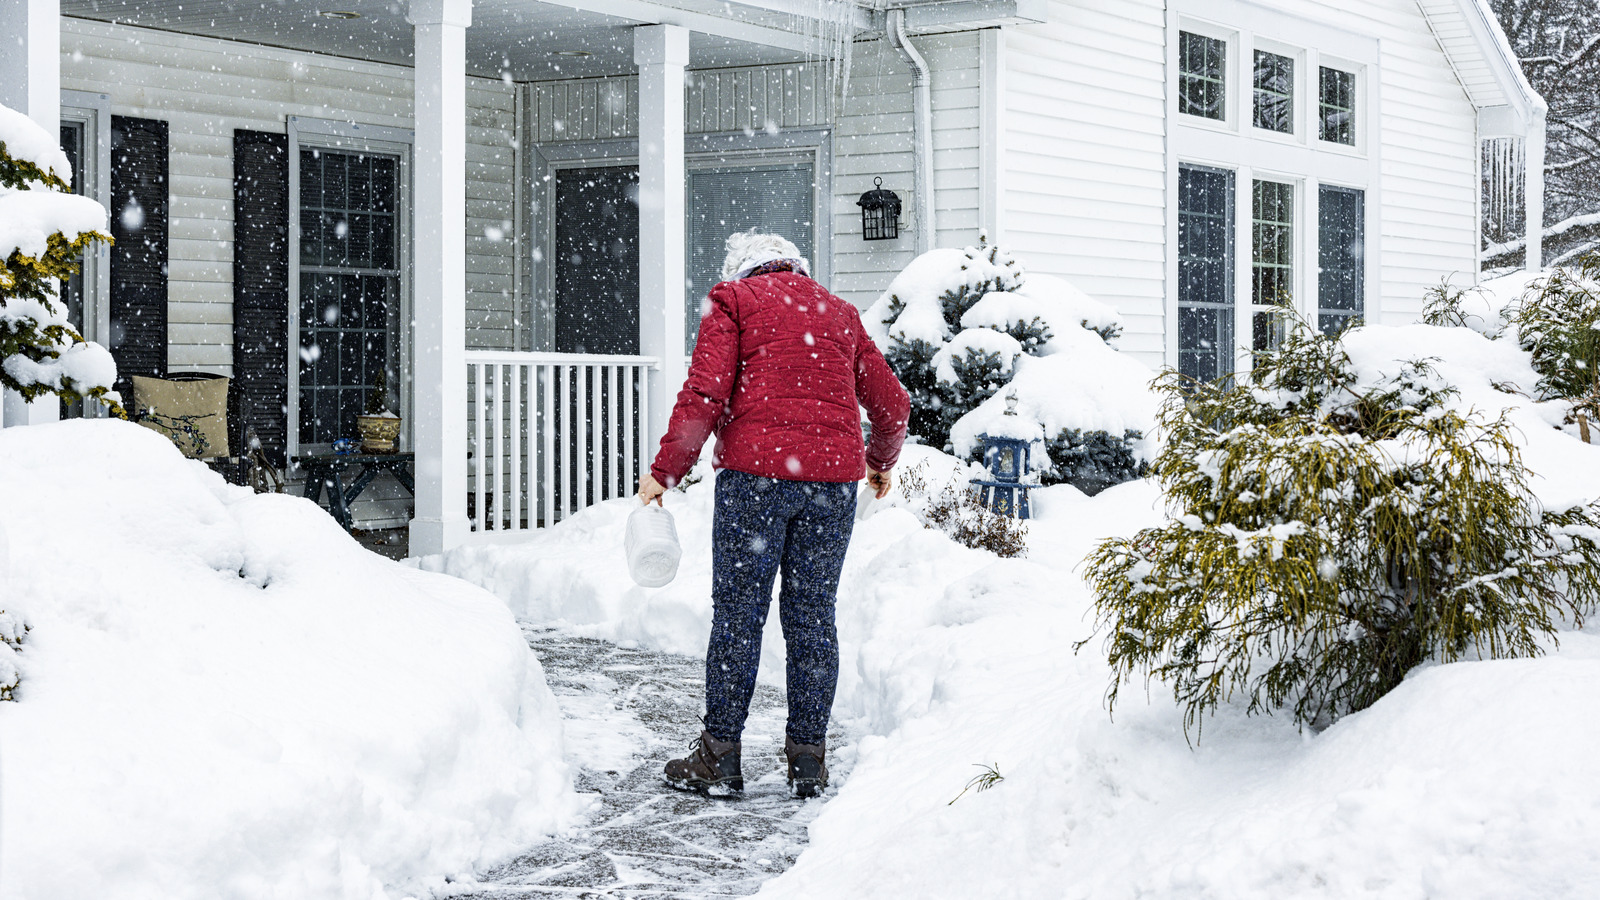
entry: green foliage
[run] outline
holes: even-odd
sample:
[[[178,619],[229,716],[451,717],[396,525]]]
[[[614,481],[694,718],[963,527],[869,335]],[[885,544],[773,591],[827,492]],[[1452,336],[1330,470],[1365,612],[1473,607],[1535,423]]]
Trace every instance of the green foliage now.
[[[1063,429],[1045,443],[1052,463],[1051,467],[1042,474],[1041,483],[1047,485],[1069,483],[1091,496],[1110,486],[1143,477],[1150,467],[1135,456],[1134,448],[1143,438],[1143,433],[1130,429],[1118,438],[1105,431],[1085,431],[1077,429]]]
[[[15,700],[15,690],[20,684],[20,676],[15,661],[16,654],[22,649],[29,627],[17,616],[0,608],[0,701]]]
[[[1534,283],[1515,305],[1511,315],[1521,347],[1530,353],[1533,367],[1540,376],[1537,387],[1545,399],[1589,400],[1591,406],[1600,392],[1600,253],[1590,253],[1572,267],[1553,269],[1550,275]]]
[[[940,392],[932,361],[939,348],[925,341],[915,339],[908,341],[895,338],[884,357],[910,395],[909,432],[920,436],[930,445],[941,447],[948,443],[949,426],[945,421],[944,402]]]
[[[963,789],[948,805],[952,805],[963,796],[972,791],[980,793],[993,787],[1004,781],[1004,777],[998,770],[998,763],[991,765],[973,764],[983,770],[969,781]]]
[[[94,230],[69,238],[59,233],[49,235],[45,252],[36,258],[15,250],[0,262],[0,326],[0,362],[19,356],[37,364],[59,359],[65,350],[84,342],[84,338],[65,321],[63,305],[56,294],[56,282],[78,273],[83,250],[95,241],[111,242],[111,236]],[[71,400],[95,399],[107,404],[117,416],[126,417],[120,406],[108,397],[108,387],[77,385],[68,381],[59,387],[17,377],[0,366],[0,385],[15,391],[29,401],[50,393]],[[0,185],[8,189],[71,193],[68,184],[53,172],[45,172],[32,162],[12,158],[0,141]]]
[[[1449,279],[1444,279],[1436,286],[1427,289],[1424,293],[1423,323],[1440,327],[1469,327],[1469,320],[1474,317],[1464,311],[1462,302],[1467,293],[1467,289],[1457,288],[1450,284]]]
[[[1291,707],[1297,721],[1319,725],[1375,703],[1420,662],[1454,660],[1472,652],[1491,657],[1536,655],[1562,616],[1580,617],[1600,600],[1600,520],[1592,507],[1543,511],[1533,496],[1508,422],[1457,411],[1453,389],[1439,381],[1428,361],[1414,361],[1397,375],[1371,385],[1359,382],[1338,338],[1318,335],[1303,322],[1294,324],[1279,351],[1261,355],[1249,383],[1197,383],[1170,372],[1156,384],[1165,400],[1159,422],[1169,439],[1152,468],[1176,514],[1166,525],[1102,543],[1087,561],[1087,579],[1097,593],[1097,630],[1105,633],[1113,677],[1107,696],[1113,707],[1121,685],[1137,673],[1169,683],[1191,729],[1237,691],[1253,713]]]

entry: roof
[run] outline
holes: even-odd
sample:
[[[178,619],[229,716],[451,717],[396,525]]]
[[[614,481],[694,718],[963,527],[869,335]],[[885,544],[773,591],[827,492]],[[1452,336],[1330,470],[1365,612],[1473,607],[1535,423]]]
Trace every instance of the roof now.
[[[1526,79],[1515,54],[1486,0],[1416,0],[1472,103],[1479,109],[1483,136],[1523,136],[1542,120],[1548,106]]]

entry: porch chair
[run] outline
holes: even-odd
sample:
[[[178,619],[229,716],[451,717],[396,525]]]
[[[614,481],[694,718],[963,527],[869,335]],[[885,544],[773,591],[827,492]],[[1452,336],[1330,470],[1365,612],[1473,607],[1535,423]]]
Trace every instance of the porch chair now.
[[[233,455],[230,435],[238,418],[232,414],[237,405],[237,392],[230,378],[215,373],[193,371],[189,372],[170,372],[161,377],[135,375],[130,377],[133,399],[129,410],[133,421],[167,436],[186,457],[201,460],[231,483],[245,485],[249,458]]]

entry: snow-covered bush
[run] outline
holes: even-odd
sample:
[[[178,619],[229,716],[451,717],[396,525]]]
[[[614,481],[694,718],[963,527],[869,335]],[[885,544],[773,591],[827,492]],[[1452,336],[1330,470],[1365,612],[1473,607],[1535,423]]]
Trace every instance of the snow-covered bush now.
[[[57,281],[78,272],[82,250],[94,241],[110,241],[106,209],[94,200],[70,193],[70,166],[56,139],[22,114],[0,104],[0,385],[18,392],[29,401],[48,393],[71,399],[95,398],[109,404],[120,416],[121,409],[111,387],[117,376],[112,356],[102,347],[85,340],[70,324],[65,303],[58,296]]]
[[[1530,353],[1532,365],[1541,377],[1537,387],[1544,398],[1576,401],[1592,419],[1600,402],[1600,253],[1593,253],[1572,266],[1552,269],[1547,276],[1533,282],[1508,312],[1522,348]]]
[[[1115,311],[1059,279],[1026,273],[1019,261],[1001,248],[982,242],[977,247],[933,250],[910,263],[864,317],[894,371],[911,394],[911,431],[927,444],[969,459],[979,455],[978,435],[1002,427],[1007,399],[1015,395],[1018,412],[1035,442],[1033,460],[1043,484],[1071,483],[1090,493],[1141,474],[1148,458],[1146,439],[1154,420],[1155,405],[1146,387],[1153,373],[1111,346],[1123,327]]]
[[[1298,721],[1319,724],[1374,704],[1420,662],[1454,660],[1471,651],[1490,657],[1533,656],[1564,615],[1583,613],[1600,600],[1600,518],[1590,506],[1548,511],[1535,499],[1508,420],[1465,413],[1428,361],[1412,361],[1388,377],[1362,380],[1339,339],[1324,336],[1297,322],[1279,351],[1260,356],[1250,382],[1199,384],[1170,373],[1159,384],[1166,444],[1152,466],[1174,512],[1166,525],[1102,543],[1089,559],[1086,579],[1097,592],[1097,617],[1114,673],[1109,698],[1136,672],[1169,682],[1190,726],[1236,691],[1247,697],[1251,713],[1291,706]]]

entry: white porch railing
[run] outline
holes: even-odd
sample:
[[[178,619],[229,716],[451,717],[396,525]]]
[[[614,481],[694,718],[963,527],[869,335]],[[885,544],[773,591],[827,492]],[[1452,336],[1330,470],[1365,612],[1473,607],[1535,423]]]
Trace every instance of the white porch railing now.
[[[648,372],[660,363],[648,357],[500,351],[467,351],[468,381],[469,502],[473,532],[514,532],[552,524],[594,503],[634,493],[647,457]]]

